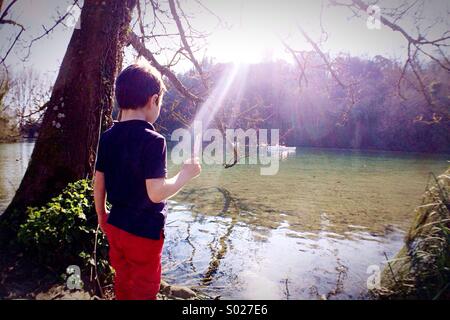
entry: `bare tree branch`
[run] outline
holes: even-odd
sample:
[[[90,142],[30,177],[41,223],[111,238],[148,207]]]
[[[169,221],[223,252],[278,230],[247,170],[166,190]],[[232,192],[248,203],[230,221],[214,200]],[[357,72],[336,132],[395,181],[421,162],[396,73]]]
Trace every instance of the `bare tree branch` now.
[[[445,70],[450,72],[450,65],[449,60],[442,48],[450,46],[450,31],[443,32],[439,37],[432,39],[427,39],[425,35],[427,30],[431,29],[437,22],[433,22],[424,30],[420,28],[420,20],[423,20],[422,12],[414,14],[416,21],[417,36],[412,35],[399,25],[399,21],[415,6],[420,3],[419,11],[423,11],[424,1],[420,2],[417,0],[411,3],[406,2],[388,10],[388,16],[393,17],[392,21],[387,18],[383,15],[380,16],[380,22],[392,30],[401,34],[407,42],[407,58],[402,68],[397,86],[398,90],[398,94],[402,99],[406,99],[401,90],[401,82],[406,78],[408,69],[412,70],[412,74],[418,83],[417,90],[421,93],[430,109],[446,115],[450,117],[450,113],[448,106],[440,105],[435,101],[431,97],[425,81],[419,67],[420,63],[419,52]],[[353,11],[358,10],[361,12],[367,12],[369,5],[362,0],[351,0],[348,2],[344,2],[336,0],[329,0],[330,4],[337,6],[343,6],[348,8]],[[440,53],[440,58],[424,48],[427,46],[435,49],[435,52]]]
[[[186,50],[189,59],[193,64],[196,70],[200,76],[202,80],[202,82],[205,88],[208,88],[208,84],[207,84],[203,74],[203,71],[200,65],[195,57],[187,40],[185,32],[176,9],[175,2],[174,0],[168,0],[171,12],[177,26],[178,32],[179,32],[181,41],[183,45],[183,49]]]
[[[162,75],[166,76],[169,80],[180,93],[188,99],[194,102],[194,103],[198,103],[202,102],[202,99],[188,90],[179,80],[175,74],[168,68],[160,64],[156,59],[150,50],[147,49],[142,43],[137,35],[133,32],[130,32],[129,39],[130,43],[136,51],[150,62]]]

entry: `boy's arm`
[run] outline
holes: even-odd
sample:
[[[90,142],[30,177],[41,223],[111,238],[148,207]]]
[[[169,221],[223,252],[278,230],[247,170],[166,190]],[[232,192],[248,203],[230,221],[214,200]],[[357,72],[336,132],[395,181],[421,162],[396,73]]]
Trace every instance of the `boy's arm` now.
[[[178,193],[182,188],[185,185],[191,180],[199,175],[201,171],[201,167],[197,159],[190,159],[184,163],[182,168],[178,174],[173,177],[168,179],[164,178],[150,179],[146,179],[146,186],[148,195],[150,199],[153,203],[159,203],[172,197]]]
[[[108,214],[106,206],[106,195],[105,180],[104,173],[96,170],[94,180],[94,200],[96,212],[97,212],[98,222],[103,232],[104,232],[104,227],[107,221]]]

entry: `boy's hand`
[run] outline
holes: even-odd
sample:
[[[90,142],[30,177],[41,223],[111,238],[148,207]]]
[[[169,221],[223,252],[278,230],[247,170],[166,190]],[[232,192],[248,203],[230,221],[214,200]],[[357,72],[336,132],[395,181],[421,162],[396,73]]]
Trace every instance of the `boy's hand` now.
[[[201,172],[201,166],[198,158],[190,158],[192,159],[188,159],[185,161],[181,170],[181,173],[186,176],[187,179],[190,180],[198,176]]]
[[[105,229],[106,231],[106,226],[109,214],[109,212],[106,212],[103,214],[98,215],[98,223],[102,232],[106,234]]]

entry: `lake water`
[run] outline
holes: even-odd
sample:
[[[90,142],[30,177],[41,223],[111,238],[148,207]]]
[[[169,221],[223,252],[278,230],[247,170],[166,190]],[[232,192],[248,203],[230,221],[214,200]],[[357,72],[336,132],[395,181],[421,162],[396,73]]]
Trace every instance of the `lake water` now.
[[[283,155],[278,174],[274,176],[261,176],[257,165],[238,165],[229,169],[218,166],[203,166],[203,173],[170,202],[163,261],[163,276],[171,283],[195,287],[212,296],[220,295],[222,299],[315,299],[326,297],[330,299],[348,299],[365,298],[367,290],[368,269],[384,268],[386,257],[392,258],[402,245],[404,235],[413,217],[413,208],[419,205],[431,171],[438,175],[448,168],[450,156],[321,149],[297,148],[297,152]],[[4,210],[18,186],[33,148],[33,143],[0,144],[0,212]],[[176,173],[177,167],[170,163],[168,175]]]

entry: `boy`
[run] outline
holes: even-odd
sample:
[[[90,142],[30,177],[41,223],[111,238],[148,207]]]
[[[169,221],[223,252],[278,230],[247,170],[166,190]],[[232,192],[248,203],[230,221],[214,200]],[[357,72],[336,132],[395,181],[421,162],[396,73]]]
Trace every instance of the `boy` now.
[[[115,292],[117,300],[130,299],[136,300],[155,299],[160,287],[161,273],[161,257],[164,238],[164,227],[167,214],[166,200],[174,195],[188,182],[200,174],[201,168],[196,158],[186,161],[178,174],[170,179],[166,179],[166,143],[164,137],[156,132],[152,125],[158,117],[165,88],[159,73],[153,67],[133,64],[121,72],[117,79],[115,92],[117,101],[122,113],[122,119],[101,135],[95,169],[94,190],[95,206],[100,227],[106,233],[110,247],[109,255],[111,264],[115,271]],[[112,206],[108,214],[106,207],[106,195]]]

